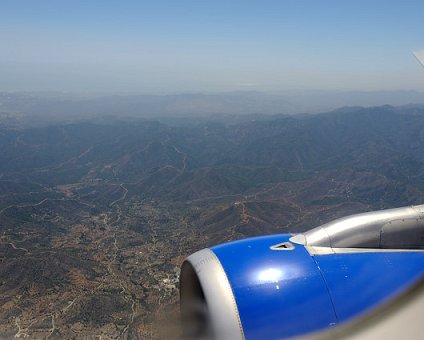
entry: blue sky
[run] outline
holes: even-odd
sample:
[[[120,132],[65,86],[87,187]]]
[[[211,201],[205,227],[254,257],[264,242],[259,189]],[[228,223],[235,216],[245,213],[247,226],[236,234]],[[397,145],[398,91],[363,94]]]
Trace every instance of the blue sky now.
[[[5,0],[0,3],[0,91],[52,91],[170,93],[181,92],[215,92],[244,90],[281,91],[292,89],[353,90],[411,89],[424,91],[424,72],[411,53],[424,48],[424,1],[358,0],[353,1],[257,0],[172,1],[44,0]]]

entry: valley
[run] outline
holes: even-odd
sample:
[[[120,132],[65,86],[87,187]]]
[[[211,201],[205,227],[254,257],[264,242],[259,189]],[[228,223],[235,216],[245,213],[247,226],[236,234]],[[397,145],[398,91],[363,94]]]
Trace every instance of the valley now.
[[[150,120],[113,121],[81,120],[38,127],[0,125],[0,337],[5,338],[73,338],[178,339],[180,335],[178,308],[178,285],[179,267],[186,256],[204,247],[241,238],[274,233],[293,233],[310,229],[335,218],[358,212],[424,203],[424,108],[383,106],[372,108],[353,108],[315,115],[288,116],[284,115],[266,116],[262,119],[242,118],[228,122],[223,117],[194,120],[190,124]]]

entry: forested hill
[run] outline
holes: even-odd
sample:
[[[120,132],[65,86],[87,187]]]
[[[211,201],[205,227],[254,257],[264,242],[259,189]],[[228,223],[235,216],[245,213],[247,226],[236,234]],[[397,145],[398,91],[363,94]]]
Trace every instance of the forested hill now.
[[[96,118],[34,127],[19,122],[26,118],[9,113],[0,115],[0,253],[2,260],[0,267],[1,284],[0,337],[18,336],[61,338],[100,336],[111,338],[122,336],[165,338],[178,333],[178,268],[185,256],[205,246],[249,236],[306,230],[337,217],[368,210],[424,203],[424,108],[419,106],[398,107],[383,106],[370,108],[346,108],[318,115],[232,116],[149,119]]]

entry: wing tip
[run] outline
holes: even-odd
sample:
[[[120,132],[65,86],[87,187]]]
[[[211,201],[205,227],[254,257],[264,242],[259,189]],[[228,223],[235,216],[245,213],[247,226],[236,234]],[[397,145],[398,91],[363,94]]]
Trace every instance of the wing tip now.
[[[424,50],[420,50],[418,51],[414,51],[413,54],[419,63],[424,67]]]

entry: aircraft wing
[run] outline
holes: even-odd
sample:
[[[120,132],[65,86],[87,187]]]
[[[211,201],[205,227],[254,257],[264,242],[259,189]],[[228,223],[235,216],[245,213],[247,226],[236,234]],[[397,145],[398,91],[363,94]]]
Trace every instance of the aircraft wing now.
[[[421,64],[424,68],[424,50],[420,50],[422,51],[417,51],[413,53],[416,58]]]
[[[418,337],[424,333],[424,326],[422,318],[422,314],[424,310],[424,277],[410,288],[404,291],[387,303],[358,318],[339,327],[317,333],[304,337],[305,340],[319,340],[342,339],[350,340],[375,339],[385,339],[389,340],[406,339],[413,339]]]

